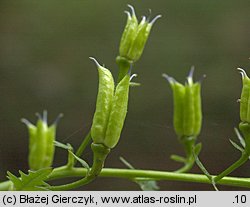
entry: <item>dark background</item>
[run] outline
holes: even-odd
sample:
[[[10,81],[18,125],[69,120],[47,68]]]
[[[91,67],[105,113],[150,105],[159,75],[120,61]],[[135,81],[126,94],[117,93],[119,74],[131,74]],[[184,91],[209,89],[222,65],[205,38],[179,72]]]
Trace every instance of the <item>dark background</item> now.
[[[203,112],[203,127],[199,140],[204,144],[200,158],[211,173],[217,174],[234,162],[241,154],[229,144],[229,138],[236,140],[233,128],[239,124],[239,104],[236,100],[240,97],[241,85],[241,78],[236,70],[238,66],[248,69],[250,65],[249,55],[250,43],[250,0],[229,0],[225,1],[211,0],[177,0],[173,1],[157,0],[153,1],[79,0],[0,0],[0,157],[0,180],[5,180],[7,170],[17,174],[19,169],[27,172],[28,137],[26,127],[19,121],[23,116],[34,123],[36,119],[33,113],[48,109],[50,123],[62,111],[65,118],[59,123],[57,141],[68,142],[77,147],[89,129],[95,108],[98,83],[97,67],[87,57],[94,56],[116,75],[118,70],[115,61],[120,39],[126,20],[126,15],[122,12],[128,9],[126,5],[130,2],[136,9],[137,16],[148,15],[148,8],[152,9],[152,15],[160,14],[164,15],[154,26],[142,56],[133,70],[140,75],[136,80],[141,83],[141,87],[131,89],[129,111],[120,142],[107,159],[106,167],[125,167],[119,160],[119,156],[123,156],[137,168],[143,169],[174,170],[181,166],[168,158],[172,153],[183,154],[183,150],[176,139],[172,124],[172,93],[168,84],[160,75],[165,72],[183,83],[191,66],[196,65],[195,77],[197,81],[204,74],[208,75],[202,84]],[[109,178],[101,178],[82,188],[82,190],[138,190],[137,185],[126,180]],[[159,183],[163,190],[212,190],[211,185],[164,181]],[[57,149],[54,166],[64,165],[66,158],[66,151]],[[250,165],[247,163],[231,174],[239,176],[250,176]],[[92,154],[90,150],[84,152],[84,158],[90,162]],[[244,190],[241,188],[220,186],[220,190]],[[191,172],[200,173],[199,168],[195,167]]]

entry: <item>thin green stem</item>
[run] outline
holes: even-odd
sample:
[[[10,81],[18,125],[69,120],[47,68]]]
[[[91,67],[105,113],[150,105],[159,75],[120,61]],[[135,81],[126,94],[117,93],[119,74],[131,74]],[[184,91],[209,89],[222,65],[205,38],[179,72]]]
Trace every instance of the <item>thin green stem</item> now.
[[[205,175],[201,174],[179,173],[161,171],[149,170],[139,170],[123,169],[107,168],[103,168],[98,177],[112,177],[119,178],[132,179],[140,177],[147,178],[153,180],[179,181],[188,182],[211,184],[211,182]],[[83,168],[75,168],[69,169],[65,166],[61,167],[55,168],[49,176],[48,180],[52,180],[63,179],[69,177],[81,177],[87,174],[87,169]],[[243,187],[250,188],[250,178],[230,177],[224,177],[216,183],[218,184],[230,186]],[[11,184],[10,180],[0,183],[0,191],[8,190]]]
[[[187,172],[191,170],[193,166],[195,161],[193,157],[189,157],[185,163],[184,162],[184,166],[179,169],[173,172],[179,173],[182,173]]]
[[[116,59],[116,62],[119,68],[118,77],[118,78],[117,82],[119,83],[123,78],[126,74],[128,74],[129,71],[131,66],[132,62],[123,57],[118,56]]]
[[[79,157],[81,156],[83,152],[90,143],[91,139],[91,131],[89,131],[88,134],[87,134],[79,147],[76,152],[76,156]]]
[[[247,161],[248,161],[249,157],[249,154],[244,152],[243,152],[241,156],[238,160],[225,170],[221,173],[215,177],[213,179],[214,182],[216,183],[224,177],[231,173],[232,172],[236,169],[240,167],[242,165]]]
[[[186,155],[186,159],[184,165],[184,166],[179,169],[173,172],[180,173],[182,173],[187,172],[191,170],[195,162],[195,160],[193,156],[193,149],[195,145],[195,140],[198,138],[193,136],[192,137],[188,136],[189,137],[185,136],[180,138],[179,139],[181,143],[184,147]]]
[[[94,154],[93,161],[93,165],[90,171],[87,172],[85,177],[77,181],[67,184],[56,186],[50,186],[50,190],[56,191],[69,190],[74,189],[87,184],[94,180],[99,174],[100,173],[102,169],[106,158],[110,151],[110,149],[101,144],[96,144],[92,143],[91,147]]]
[[[182,181],[187,182],[204,183],[209,184],[211,183],[209,179],[204,175],[200,174],[180,173],[168,172],[163,171],[147,170],[138,170],[124,169],[104,168],[101,172],[99,176],[102,177],[110,177],[123,178],[132,179],[140,177],[146,178],[154,180]],[[66,170],[68,171],[60,170],[54,170],[49,179],[60,179],[58,178],[81,176],[86,173],[86,169],[82,168],[74,168],[71,170]],[[250,188],[250,178],[227,177],[225,177],[219,181],[218,180],[218,184],[225,185],[243,187]]]

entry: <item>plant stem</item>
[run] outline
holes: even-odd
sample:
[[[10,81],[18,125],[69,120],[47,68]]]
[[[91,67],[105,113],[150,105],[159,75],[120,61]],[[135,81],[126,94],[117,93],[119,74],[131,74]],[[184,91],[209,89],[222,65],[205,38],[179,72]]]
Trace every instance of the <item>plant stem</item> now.
[[[89,131],[87,135],[85,137],[83,141],[79,147],[76,152],[76,156],[79,157],[81,156],[83,152],[86,148],[90,142],[91,140],[91,131]]]
[[[87,184],[94,180],[100,173],[104,165],[105,160],[110,151],[110,149],[101,144],[97,144],[93,143],[91,145],[92,150],[94,154],[93,159],[93,164],[91,169],[84,175],[87,175],[83,178],[77,181],[67,184],[56,186],[50,186],[49,189],[51,190],[58,191],[75,189],[76,188]]]
[[[139,177],[147,178],[150,179],[155,180],[178,181],[189,182],[200,183],[211,184],[211,182],[205,175],[201,174],[179,173],[161,171],[149,170],[139,170],[123,169],[107,168],[103,168],[99,176],[102,177],[113,177],[118,178],[133,179]],[[87,174],[87,169],[83,168],[75,168],[69,169],[65,166],[54,169],[48,179],[49,180],[53,180],[65,178],[70,177],[81,177]],[[224,177],[216,183],[218,184],[230,186],[243,187],[250,188],[250,178],[230,177]],[[8,190],[11,184],[10,180],[0,183],[0,191]]]
[[[184,165],[184,166],[179,169],[173,172],[178,173],[182,173],[187,172],[191,170],[194,164],[195,159],[194,161],[194,159],[190,157],[191,158],[188,158]]]
[[[193,149],[195,145],[195,140],[198,138],[193,136],[191,137],[184,136],[184,137],[179,138],[179,139],[181,143],[184,147],[186,155],[186,160],[184,166],[179,169],[173,172],[179,173],[182,173],[187,172],[191,170],[195,162],[195,160],[193,154]]]
[[[116,62],[119,68],[118,77],[117,83],[119,83],[128,72],[129,72],[132,62],[123,57],[118,56],[116,59]]]
[[[241,156],[238,160],[225,170],[221,173],[215,177],[213,178],[215,179],[213,179],[215,183],[216,183],[224,177],[231,173],[232,172],[236,169],[238,168],[246,162],[249,158],[249,154],[244,152],[243,152]]]
[[[157,180],[181,181],[189,182],[202,183],[210,184],[211,183],[209,179],[204,175],[200,174],[180,173],[168,172],[163,171],[147,170],[140,170],[122,169],[108,168],[104,168],[101,172],[99,176],[102,177],[112,177],[132,179],[139,177],[148,178],[148,179]],[[50,179],[57,179],[67,177],[77,176],[81,176],[86,173],[86,169],[82,168],[74,168],[71,170],[64,171],[63,169],[54,170],[49,178]],[[225,177],[219,181],[218,180],[218,184],[225,185],[243,187],[250,188],[250,178],[227,177]]]

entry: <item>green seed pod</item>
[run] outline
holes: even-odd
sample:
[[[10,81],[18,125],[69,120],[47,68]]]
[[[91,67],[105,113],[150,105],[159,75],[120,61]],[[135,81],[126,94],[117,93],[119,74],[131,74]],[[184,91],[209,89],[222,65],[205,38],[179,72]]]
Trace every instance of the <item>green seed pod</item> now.
[[[131,78],[128,73],[118,84],[114,91],[114,81],[112,75],[109,70],[102,67],[99,64],[94,58],[90,58],[94,60],[98,68],[99,74],[99,86],[97,98],[96,108],[91,129],[91,134],[94,144],[102,144],[109,148],[113,148],[118,143],[123,126],[127,112],[128,98],[130,82],[131,79],[137,75],[133,74]]]
[[[149,23],[144,16],[138,26],[135,38],[132,44],[127,56],[130,57],[135,63],[141,56],[148,38],[152,27],[154,22],[159,18],[162,16],[158,15]]]
[[[245,122],[241,122],[239,125],[239,128],[242,134],[243,134],[245,145],[245,153],[246,151],[249,155],[250,153],[250,123]]]
[[[240,101],[240,115],[241,123],[239,124],[239,128],[241,132],[243,135],[245,143],[245,150],[249,155],[250,151],[250,80],[246,73],[243,69],[239,68],[238,69],[242,76],[242,85],[243,83],[242,89]]]
[[[107,147],[112,148],[118,143],[123,126],[125,119],[127,111],[128,101],[129,88],[130,80],[130,76],[126,75],[119,83],[116,88],[111,111],[110,113],[108,125],[105,138],[104,143]]]
[[[242,122],[245,122],[250,123],[250,80],[246,73],[243,69],[238,68],[242,76],[242,83],[243,85],[242,89],[240,101],[240,118]]]
[[[194,130],[194,134],[200,134],[202,123],[202,115],[201,98],[201,87],[200,83],[196,83],[193,85],[194,95],[194,107],[196,110],[195,117],[194,115],[195,119]]]
[[[184,109],[183,111],[184,103],[185,91],[185,87],[181,84],[177,82],[172,82],[170,83],[173,91],[174,101],[174,124],[175,132],[176,132],[178,136],[182,136],[184,134],[183,117]]]
[[[39,113],[38,115],[37,113],[38,119],[36,126],[32,124],[27,120],[22,118],[22,122],[26,124],[28,128],[29,134],[29,156],[28,160],[29,162],[29,166],[31,170],[38,170],[42,168],[49,167],[51,166],[54,158],[54,142],[56,134],[56,127],[59,120],[62,116],[62,114],[60,114],[54,123],[50,126],[47,125],[47,113],[45,110],[42,118]]]
[[[184,107],[184,117],[183,115],[184,123],[183,121],[184,129],[184,135],[189,136],[193,135],[194,130],[195,118],[194,100],[194,96],[193,89],[192,85],[186,84],[185,86],[185,90]]]
[[[99,63],[93,58],[90,59],[94,60],[97,66],[99,75],[99,86],[96,105],[96,110],[94,116],[92,125],[91,130],[91,135],[94,142],[95,143],[99,144],[104,142],[104,140],[108,123],[109,116],[112,104],[114,92],[114,81],[112,75],[109,70],[99,65]]]
[[[169,82],[173,91],[174,101],[174,127],[176,134],[180,137],[195,137],[199,135],[202,123],[201,99],[200,90],[200,83],[193,83],[192,75],[194,70],[192,69],[187,79],[187,84],[183,85],[179,83],[174,79],[164,74],[163,75]]]
[[[131,8],[132,12],[132,16],[129,12],[125,11],[128,15],[128,19],[123,33],[122,36],[119,49],[120,56],[127,59],[129,61],[136,62],[140,57],[143,51],[152,27],[154,23],[157,19],[161,17],[161,15],[157,15],[151,22],[143,16],[143,17],[139,25],[138,26],[138,21],[135,14],[134,8],[131,5],[127,5]]]
[[[130,5],[127,6],[130,7],[131,11],[132,11],[132,15],[127,11],[124,12],[127,14],[127,22],[124,30],[122,35],[119,50],[120,56],[126,57],[128,53],[137,31],[138,23],[135,13],[134,8]]]
[[[146,22],[146,18],[147,17],[143,16],[141,21],[137,28],[134,38],[134,41],[133,41],[129,50],[126,56],[130,58],[135,62],[138,60],[142,53],[145,46],[145,44],[148,38],[151,26],[150,26],[148,22]]]

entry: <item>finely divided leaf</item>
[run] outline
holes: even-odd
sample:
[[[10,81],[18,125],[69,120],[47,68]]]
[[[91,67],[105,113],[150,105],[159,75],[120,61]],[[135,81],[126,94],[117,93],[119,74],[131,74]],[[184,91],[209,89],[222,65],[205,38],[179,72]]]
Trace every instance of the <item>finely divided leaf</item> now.
[[[73,155],[74,158],[81,163],[81,165],[89,171],[90,169],[90,168],[87,162],[77,156],[71,151],[68,152],[72,155]]]
[[[158,186],[156,181],[155,180],[151,180],[146,178],[136,178],[131,181],[133,181],[139,185],[141,189],[141,190],[146,191],[152,191],[159,190],[159,186]],[[129,162],[122,157],[120,157],[120,159],[123,163],[125,165],[130,169],[135,169]]]
[[[52,168],[46,168],[36,171],[27,171],[30,173],[26,174],[21,171],[19,171],[19,172],[21,176],[20,178],[17,177],[8,171],[7,173],[8,175],[9,180],[12,181],[15,190],[20,191],[36,191],[47,190],[47,188],[49,185],[43,180],[46,180],[48,176],[52,171]]]
[[[129,85],[130,87],[134,87],[141,86],[141,83],[134,82],[130,82]]]
[[[173,156],[172,154],[170,158],[175,161],[177,162],[186,163],[187,162],[186,158],[183,157],[178,155],[173,154]]]
[[[71,150],[72,148],[73,147],[69,144],[64,144],[57,141],[54,141],[54,145],[57,147],[68,150]]]
[[[230,143],[237,149],[242,152],[244,152],[244,149],[241,147],[236,143],[230,139],[229,138]]]
[[[159,186],[158,186],[156,181],[154,180],[146,180],[148,179],[143,180],[135,179],[134,182],[138,184],[143,191],[154,191],[159,190]]]
[[[215,183],[213,178],[207,170],[200,160],[199,160],[198,156],[199,152],[200,154],[201,144],[197,144],[194,149],[193,153],[194,159],[195,157],[195,161],[197,165],[200,169],[207,177],[211,182],[211,183],[216,191],[218,191],[218,188],[216,187],[216,183]]]
[[[7,171],[8,176],[6,177],[10,180],[10,182],[11,180],[14,185],[15,189],[17,189],[21,187],[22,183],[20,179],[11,173],[12,172]]]
[[[80,162],[81,165],[89,171],[90,169],[90,168],[87,162],[82,159],[73,153],[73,147],[68,143],[69,144],[64,144],[57,141],[54,142],[54,143],[56,147],[57,147],[68,150],[69,156],[72,156],[73,159],[69,159],[70,161],[70,163],[68,163],[69,166],[74,165],[74,159],[75,159],[79,162]]]
[[[202,148],[202,143],[199,143],[195,145],[194,150],[194,151],[197,157],[199,155]]]
[[[236,135],[240,142],[243,147],[244,149],[246,144],[245,143],[245,142],[244,138],[243,138],[237,128],[234,128],[234,130],[236,134]]]

